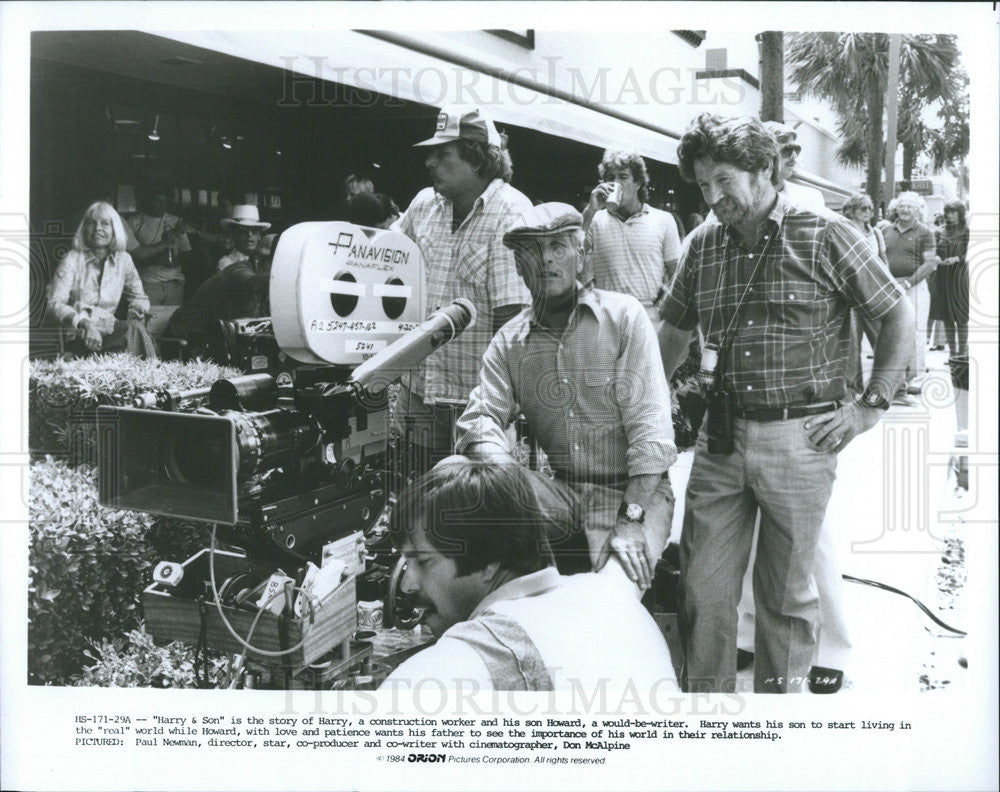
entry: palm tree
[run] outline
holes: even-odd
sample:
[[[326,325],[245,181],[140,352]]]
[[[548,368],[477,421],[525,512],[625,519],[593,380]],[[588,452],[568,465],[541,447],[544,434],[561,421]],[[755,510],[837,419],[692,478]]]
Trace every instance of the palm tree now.
[[[829,101],[839,118],[838,130],[844,140],[837,156],[844,162],[867,165],[866,191],[877,205],[881,201],[880,190],[884,157],[883,124],[888,69],[889,35],[882,33],[798,33],[787,36],[785,52],[791,78],[805,93]],[[954,82],[949,77],[959,58],[956,37],[949,35],[904,35],[902,39],[900,69],[900,96],[915,95],[927,102],[950,97]]]

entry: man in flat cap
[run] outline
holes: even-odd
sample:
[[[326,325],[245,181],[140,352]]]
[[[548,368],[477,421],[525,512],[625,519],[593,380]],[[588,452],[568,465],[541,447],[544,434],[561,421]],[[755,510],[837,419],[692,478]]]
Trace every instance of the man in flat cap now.
[[[563,571],[601,570],[613,552],[630,578],[642,591],[651,585],[654,565],[668,539],[674,501],[667,470],[676,459],[668,389],[653,325],[641,303],[631,296],[582,285],[578,278],[583,266],[582,216],[569,204],[547,203],[528,210],[517,225],[504,235],[503,244],[514,252],[517,269],[531,294],[531,304],[500,329],[484,354],[478,383],[458,424],[457,451],[475,459],[510,460],[510,448],[504,431],[521,412],[555,472],[557,485],[579,496],[584,514],[582,532],[552,542],[557,563]],[[571,568],[583,550],[583,568]]]
[[[480,109],[447,107],[439,113],[434,136],[414,145],[427,152],[425,162],[433,185],[419,192],[397,224],[399,229],[419,245],[426,269],[426,302],[431,311],[462,297],[473,302],[477,312],[477,324],[437,351],[402,380],[393,418],[393,434],[410,448],[410,474],[418,474],[452,452],[455,408],[461,409],[477,382],[483,354],[494,332],[528,303],[529,296],[515,269],[514,256],[502,243],[503,234],[521,214],[532,206],[527,197],[509,185],[513,167],[503,139],[492,122]]]

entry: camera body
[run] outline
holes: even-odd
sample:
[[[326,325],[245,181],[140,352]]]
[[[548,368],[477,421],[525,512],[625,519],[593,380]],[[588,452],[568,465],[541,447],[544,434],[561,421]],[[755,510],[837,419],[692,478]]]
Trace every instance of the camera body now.
[[[187,640],[200,635],[223,651],[236,651],[229,635],[197,602],[212,598],[232,623],[250,620],[226,593],[241,592],[242,581],[261,578],[268,571],[300,587],[309,564],[322,565],[331,542],[355,543],[381,516],[387,499],[388,385],[476,321],[473,305],[461,299],[425,318],[424,266],[417,245],[401,233],[336,222],[299,224],[286,230],[278,240],[270,275],[270,323],[277,349],[267,347],[267,320],[237,320],[226,327],[247,373],[197,390],[140,394],[132,407],[101,407],[98,416],[99,486],[102,505],[215,524],[220,538],[246,552],[241,561],[216,552],[207,554],[227,570],[220,591],[206,585],[206,560],[189,559],[188,588],[172,591],[164,579],[146,591],[147,619],[158,640]],[[300,631],[304,648],[291,659],[304,665],[339,644],[342,657],[329,668],[344,668],[357,653],[347,647],[356,628],[355,577],[334,598],[310,618],[311,629],[286,612],[271,626],[266,615],[260,628],[272,649],[283,648],[283,619]],[[355,568],[359,587],[368,578]]]
[[[709,453],[716,454],[731,454],[734,450],[734,395],[726,389],[723,383],[718,382],[707,390],[706,395],[707,412],[706,423],[707,447]]]

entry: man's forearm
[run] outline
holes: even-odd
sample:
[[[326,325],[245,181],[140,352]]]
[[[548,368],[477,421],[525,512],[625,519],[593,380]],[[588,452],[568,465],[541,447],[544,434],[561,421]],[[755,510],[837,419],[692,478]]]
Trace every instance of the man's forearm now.
[[[648,502],[662,477],[662,473],[656,473],[652,474],[641,474],[629,477],[623,498],[623,503],[635,503],[646,509]]]
[[[930,273],[934,271],[938,263],[936,256],[931,258],[926,258],[924,262],[914,273],[912,277],[908,279],[912,285],[916,285],[928,277]]]
[[[508,449],[493,442],[474,442],[465,447],[461,452],[470,459],[481,461],[487,461],[499,463],[511,463],[515,461]]]
[[[691,331],[682,330],[673,326],[669,322],[663,321],[658,333],[658,339],[664,371],[667,380],[669,381],[677,369],[686,359],[689,353],[689,347]]]
[[[907,299],[901,299],[882,319],[874,351],[874,363],[868,387],[875,387],[885,398],[891,398],[904,376],[910,352],[914,346],[915,330],[913,309]]]

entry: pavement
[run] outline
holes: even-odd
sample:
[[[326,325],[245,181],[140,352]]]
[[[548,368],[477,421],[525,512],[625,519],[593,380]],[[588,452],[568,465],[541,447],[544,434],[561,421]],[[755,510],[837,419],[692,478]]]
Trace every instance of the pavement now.
[[[852,441],[839,455],[837,479],[827,512],[842,551],[842,573],[887,584],[914,596],[950,625],[964,629],[962,587],[965,566],[961,551],[964,528],[962,513],[971,496],[957,485],[955,437],[957,429],[956,403],[945,352],[928,352],[922,395],[915,397],[913,406],[894,405],[876,427]],[[965,676],[965,640],[935,625],[911,600],[882,590],[845,581],[845,608],[853,645],[841,694],[911,692],[961,686]],[[680,538],[686,485],[694,452],[687,450],[670,470],[677,499],[672,538]],[[752,667],[738,674],[738,691],[752,692]],[[950,561],[941,559],[946,550]]]

